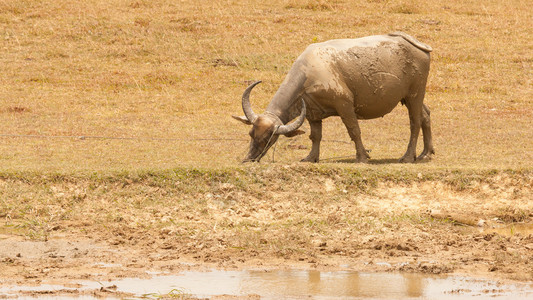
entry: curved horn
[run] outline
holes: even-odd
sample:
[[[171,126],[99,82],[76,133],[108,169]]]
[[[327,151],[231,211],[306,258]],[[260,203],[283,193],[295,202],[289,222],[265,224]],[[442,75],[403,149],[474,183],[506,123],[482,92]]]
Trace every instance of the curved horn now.
[[[242,99],[242,106],[244,113],[248,120],[252,123],[257,119],[257,115],[253,112],[249,99],[250,94],[252,89],[258,84],[262,82],[260,81],[256,81],[247,87],[243,94]]]
[[[306,108],[304,100],[302,98],[302,106],[301,113],[296,121],[292,123],[287,125],[283,125],[278,128],[276,132],[278,134],[287,134],[299,128],[303,123],[305,119],[306,113]]]

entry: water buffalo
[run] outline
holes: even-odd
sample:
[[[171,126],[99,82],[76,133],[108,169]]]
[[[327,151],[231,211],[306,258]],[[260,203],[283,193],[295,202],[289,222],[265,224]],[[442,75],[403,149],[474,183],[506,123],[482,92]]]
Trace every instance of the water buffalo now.
[[[378,118],[388,113],[401,102],[407,107],[410,121],[410,138],[407,150],[399,162],[412,162],[416,160],[429,159],[434,152],[431,135],[430,112],[427,106],[423,103],[430,62],[431,47],[402,32],[396,32],[385,35],[370,36],[356,39],[338,39],[310,45],[296,60],[285,79],[269,104],[265,113],[258,115],[253,112],[249,99],[250,92],[260,81],[252,83],[245,91],[242,97],[242,106],[245,116],[234,118],[252,126],[250,133],[251,139],[249,151],[243,162],[259,161],[282,134],[289,137],[305,133],[298,129],[306,117],[310,124],[312,148],[308,156],[301,161],[319,162],[319,149],[322,136],[322,119],[332,116],[340,116],[351,138],[355,143],[357,162],[368,162],[369,156],[362,143],[358,120]],[[416,158],[416,146],[420,128],[422,128],[424,148],[421,154]],[[293,123],[287,124],[293,118],[298,118]]]

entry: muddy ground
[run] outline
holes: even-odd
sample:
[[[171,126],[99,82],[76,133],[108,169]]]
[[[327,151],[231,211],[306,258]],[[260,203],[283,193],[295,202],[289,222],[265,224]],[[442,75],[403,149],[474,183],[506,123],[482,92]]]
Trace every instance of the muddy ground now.
[[[107,280],[129,277],[149,277],[147,271],[177,273],[184,270],[234,269],[297,269],[411,272],[438,274],[458,274],[491,279],[531,282],[533,278],[533,198],[531,173],[499,172],[471,175],[443,174],[427,176],[419,174],[409,179],[397,180],[390,176],[370,176],[364,180],[346,171],[293,170],[293,177],[283,177],[275,167],[218,174],[167,175],[164,180],[150,178],[94,179],[65,178],[40,180],[5,177],[1,182],[4,190],[8,185],[13,192],[4,192],[3,212],[0,227],[0,288],[12,285],[37,285],[45,283],[75,284],[76,280],[94,280],[102,283],[102,288],[88,292],[97,296],[122,296],[106,285]],[[251,180],[248,172],[261,173]],[[32,208],[24,211],[18,208],[30,204]]]

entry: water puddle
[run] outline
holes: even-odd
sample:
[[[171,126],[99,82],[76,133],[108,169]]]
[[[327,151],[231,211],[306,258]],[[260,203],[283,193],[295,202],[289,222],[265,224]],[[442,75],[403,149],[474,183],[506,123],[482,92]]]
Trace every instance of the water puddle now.
[[[191,295],[198,297],[209,297],[217,295],[232,295],[237,296],[258,295],[263,299],[353,299],[357,298],[398,299],[406,298],[423,299],[468,299],[472,297],[504,299],[524,299],[533,296],[533,284],[503,284],[490,280],[483,280],[454,276],[437,276],[421,274],[383,273],[367,273],[348,271],[336,271],[328,272],[308,270],[272,270],[216,271],[206,272],[190,271],[177,275],[158,275],[149,279],[129,278],[102,283],[86,281],[76,282],[79,286],[67,285],[13,286],[0,288],[0,297],[16,297],[35,290],[38,299],[78,299],[87,298],[82,292],[112,286],[113,291],[130,293],[139,298],[159,298],[164,296]],[[79,292],[80,297],[73,296],[75,291]],[[43,294],[43,290],[50,293]]]
[[[533,234],[533,223],[517,223],[502,227],[488,228],[482,230],[483,233],[493,233],[493,232],[503,236],[512,236],[518,234],[525,236],[532,234]]]

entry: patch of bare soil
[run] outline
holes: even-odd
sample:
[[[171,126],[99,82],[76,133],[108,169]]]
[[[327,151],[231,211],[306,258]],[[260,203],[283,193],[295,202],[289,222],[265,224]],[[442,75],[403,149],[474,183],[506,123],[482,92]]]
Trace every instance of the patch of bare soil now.
[[[233,269],[259,268],[272,269],[297,269],[417,272],[435,274],[458,274],[495,279],[533,281],[533,235],[531,221],[533,217],[531,183],[529,175],[515,182],[505,176],[482,182],[471,181],[467,190],[442,181],[382,182],[367,192],[355,192],[349,188],[349,181],[335,180],[335,176],[312,178],[309,186],[276,187],[280,180],[258,193],[227,182],[214,182],[209,190],[194,193],[189,202],[175,194],[159,194],[175,201],[152,202],[140,206],[126,194],[122,196],[140,210],[122,210],[121,216],[108,223],[97,221],[95,215],[104,213],[104,208],[83,209],[85,217],[54,221],[45,237],[31,240],[12,230],[13,221],[3,223],[0,239],[0,288],[12,285],[64,284],[78,280],[98,281],[102,286],[98,289],[78,292],[104,296],[117,296],[112,287],[105,286],[107,280],[129,277],[147,277],[154,272],[177,273],[184,270]],[[100,201],[106,209],[111,209],[106,195],[95,187],[94,195],[86,191],[80,202]],[[54,186],[52,192],[62,188],[78,195],[85,187],[80,183],[78,189]],[[132,188],[117,185],[114,189]],[[116,189],[113,195],[120,195]]]

